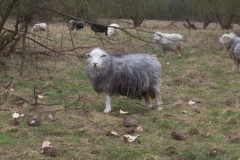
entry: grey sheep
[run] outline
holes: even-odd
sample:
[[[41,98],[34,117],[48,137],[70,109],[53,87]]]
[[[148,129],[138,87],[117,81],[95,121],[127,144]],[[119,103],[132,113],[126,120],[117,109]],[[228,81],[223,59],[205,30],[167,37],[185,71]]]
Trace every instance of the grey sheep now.
[[[240,70],[240,38],[235,35],[234,33],[229,33],[231,34],[226,34],[222,35],[220,39],[219,40],[220,43],[223,44],[227,51],[231,59],[233,59],[233,71],[238,72],[239,74]]]
[[[157,102],[158,110],[161,110],[162,100],[160,92],[161,82],[161,66],[159,62],[155,56],[147,54],[137,54],[121,55],[109,54],[105,51],[99,48],[96,48],[86,55],[88,56],[87,73],[88,77],[94,90],[99,93],[104,92],[106,93],[106,107],[104,111],[106,113],[111,112],[111,97],[115,95],[120,95],[129,97],[134,98],[140,98],[144,97],[145,101],[146,108],[151,108],[152,106],[150,98],[156,98]]]
[[[156,32],[154,35],[154,40],[162,50],[162,55],[164,58],[166,51],[171,51],[178,55],[179,56],[181,56],[181,54],[180,54],[183,43],[183,36],[179,34],[165,33],[160,32]]]
[[[32,32],[42,31],[46,31],[47,30],[47,26],[46,23],[37,23],[39,24],[35,24],[32,29]]]

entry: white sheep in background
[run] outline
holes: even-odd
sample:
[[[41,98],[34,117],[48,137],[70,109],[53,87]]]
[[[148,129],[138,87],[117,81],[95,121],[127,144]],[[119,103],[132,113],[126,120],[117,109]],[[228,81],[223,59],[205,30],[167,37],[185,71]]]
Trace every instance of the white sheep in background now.
[[[39,24],[35,24],[32,29],[32,32],[42,31],[46,31],[47,30],[47,26],[46,23],[37,23]]]
[[[155,56],[147,54],[131,54],[125,55],[121,54],[119,55],[106,53],[105,51],[99,48],[96,48],[87,54],[88,58],[87,73],[89,79],[94,90],[99,93],[104,92],[107,94],[106,99],[106,107],[104,111],[107,113],[111,111],[111,97],[115,95],[120,95],[140,99],[144,96],[146,108],[151,108],[152,106],[150,101],[150,97],[157,99],[158,110],[161,110],[162,100],[160,93],[161,79],[161,66],[159,62]]]
[[[110,24],[107,31],[107,34],[109,38],[115,37],[118,33],[118,29],[116,28],[119,28],[119,25],[115,23],[111,24]]]
[[[230,56],[231,59],[233,59],[233,71],[240,72],[240,38],[235,35],[234,33],[229,33],[231,34],[226,34],[222,35],[220,39],[219,40],[220,43],[223,44],[227,51]]]
[[[181,53],[181,48],[183,44],[183,36],[179,34],[173,34],[158,32],[157,31],[154,35],[154,40],[162,50],[162,54],[163,58],[165,56],[165,52],[168,51],[172,51],[178,55],[179,56],[181,56],[180,51]]]

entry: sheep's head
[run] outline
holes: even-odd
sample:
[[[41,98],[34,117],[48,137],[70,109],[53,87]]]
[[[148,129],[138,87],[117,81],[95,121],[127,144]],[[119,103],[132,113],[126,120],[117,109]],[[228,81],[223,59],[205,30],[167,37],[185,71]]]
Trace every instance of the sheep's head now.
[[[235,34],[231,33],[230,34],[226,34],[222,35],[222,36],[219,40],[220,43],[226,46],[226,45],[230,44],[235,37]]]
[[[156,42],[160,40],[162,35],[161,36],[161,32],[156,32],[154,35],[154,41]]]
[[[89,54],[88,52],[86,55],[88,58],[88,65],[93,69],[99,70],[102,69],[103,63],[103,61],[107,58],[108,54],[103,50],[99,48],[97,48],[93,49]]]

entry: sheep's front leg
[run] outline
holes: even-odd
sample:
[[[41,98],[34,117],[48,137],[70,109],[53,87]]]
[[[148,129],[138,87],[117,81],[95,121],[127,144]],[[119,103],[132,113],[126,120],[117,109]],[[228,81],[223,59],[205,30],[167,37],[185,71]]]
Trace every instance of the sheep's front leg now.
[[[145,102],[146,108],[147,109],[153,108],[152,107],[152,106],[149,95],[144,95]]]
[[[166,50],[163,48],[162,49],[162,57],[165,57]]]
[[[111,96],[110,95],[106,95],[106,108],[104,110],[105,113],[107,113],[111,111]]]
[[[160,81],[158,86],[157,87],[156,96],[157,104],[157,108],[158,106],[157,110],[160,111],[162,110],[162,103],[163,105],[161,94],[161,88],[160,90],[161,86],[161,81]]]

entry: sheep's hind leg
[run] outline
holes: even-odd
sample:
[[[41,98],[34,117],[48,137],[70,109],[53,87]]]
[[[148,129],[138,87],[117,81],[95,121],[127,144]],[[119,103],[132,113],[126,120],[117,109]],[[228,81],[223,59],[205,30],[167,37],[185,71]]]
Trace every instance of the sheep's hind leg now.
[[[152,107],[151,101],[149,95],[144,95],[145,102],[146,108],[147,109],[153,108]]]
[[[238,72],[237,69],[238,69],[237,66],[238,63],[236,59],[234,57],[233,60],[233,70],[232,68],[233,72]]]
[[[237,72],[240,73],[240,60],[238,60],[237,63]]]
[[[104,110],[105,113],[107,113],[111,111],[111,96],[110,95],[106,95],[106,108]]]
[[[181,52],[180,54],[181,50],[181,48],[178,44],[177,49],[177,54],[180,58],[181,56]]]

